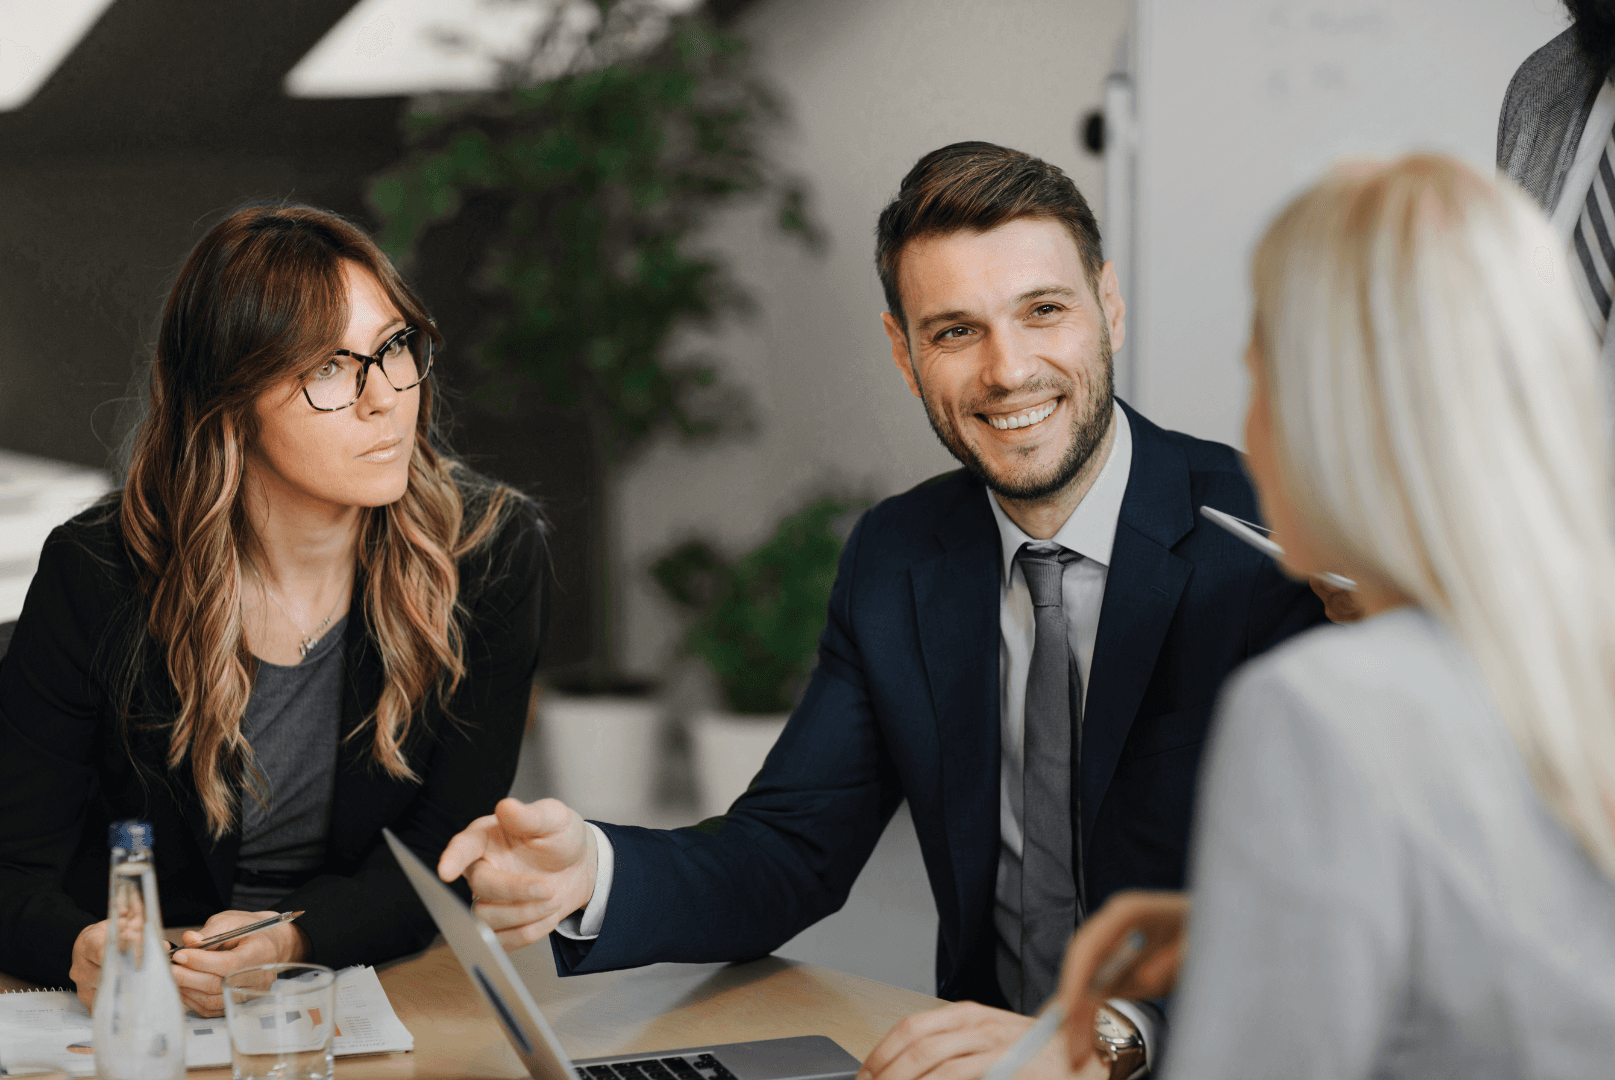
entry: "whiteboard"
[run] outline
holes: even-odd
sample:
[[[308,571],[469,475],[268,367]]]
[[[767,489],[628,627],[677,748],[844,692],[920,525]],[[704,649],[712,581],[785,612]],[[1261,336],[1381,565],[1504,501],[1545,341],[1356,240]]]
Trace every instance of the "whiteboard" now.
[[[1128,339],[1118,358],[1119,384],[1145,414],[1162,425],[1238,446],[1247,387],[1242,359],[1249,323],[1248,257],[1267,222],[1286,201],[1341,156],[1435,149],[1456,154],[1490,175],[1495,167],[1496,125],[1506,85],[1521,61],[1569,24],[1560,0],[1433,0],[1298,2],[1283,0],[1135,0],[1129,52],[1133,98],[1131,197],[1117,209],[1131,218],[1113,230],[1127,237]]]

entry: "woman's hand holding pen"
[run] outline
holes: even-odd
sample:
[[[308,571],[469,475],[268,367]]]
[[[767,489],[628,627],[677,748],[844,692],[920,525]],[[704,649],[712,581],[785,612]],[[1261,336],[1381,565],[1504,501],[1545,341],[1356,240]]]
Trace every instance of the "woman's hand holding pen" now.
[[[293,961],[305,958],[308,948],[307,937],[291,923],[283,923],[220,945],[208,952],[194,947],[206,938],[279,913],[226,911],[213,915],[201,929],[184,931],[181,948],[172,954],[173,974],[184,1004],[203,1016],[223,1015],[222,978],[237,969],[258,964]],[[73,946],[70,974],[79,998],[88,1007],[93,1007],[106,944],[107,922],[101,921],[82,930]]]
[[[1187,893],[1132,890],[1114,894],[1099,911],[1085,921],[1068,948],[1055,1001],[1065,1009],[1064,1032],[1073,1070],[1079,1070],[1094,1053],[1093,1035],[1097,1010],[1106,998],[1142,999],[1164,996],[1175,987],[1186,941],[1186,922],[1190,904]],[[1143,936],[1136,950],[1128,947],[1126,939],[1135,932]],[[1120,970],[1107,970],[1111,958],[1123,958]]]
[[[1308,580],[1312,590],[1324,604],[1326,616],[1334,623],[1343,624],[1360,621],[1365,613],[1361,599],[1355,591],[1342,589],[1315,576]]]
[[[199,930],[186,930],[182,936],[181,948],[172,955],[174,977],[184,1005],[203,1016],[223,1015],[222,979],[235,971],[251,965],[292,962],[305,958],[308,948],[307,939],[293,923],[285,922],[205,950],[194,947],[205,939],[233,928],[277,915],[272,911],[248,912],[231,910],[215,914]]]

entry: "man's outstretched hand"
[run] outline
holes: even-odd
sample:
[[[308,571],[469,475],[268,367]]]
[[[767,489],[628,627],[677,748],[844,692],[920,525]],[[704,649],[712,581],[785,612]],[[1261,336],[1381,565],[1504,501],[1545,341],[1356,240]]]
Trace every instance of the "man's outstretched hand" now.
[[[585,907],[593,895],[597,861],[595,835],[578,814],[556,799],[543,799],[528,805],[508,797],[497,804],[494,814],[477,819],[449,842],[438,864],[438,877],[449,883],[464,874],[473,891],[475,913],[494,929],[505,950],[513,951],[547,936],[561,920]]]

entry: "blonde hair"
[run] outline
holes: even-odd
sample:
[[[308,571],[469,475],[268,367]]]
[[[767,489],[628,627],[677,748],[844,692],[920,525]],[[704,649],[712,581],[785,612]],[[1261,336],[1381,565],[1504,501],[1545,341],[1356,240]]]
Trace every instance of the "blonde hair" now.
[[[256,433],[252,405],[261,394],[318,366],[347,322],[342,264],[355,263],[372,275],[404,318],[440,346],[442,340],[420,301],[368,236],[341,216],[294,203],[241,208],[210,230],[188,258],[166,302],[152,369],[150,409],[135,434],[127,476],[117,500],[118,521],[146,603],[145,632],[163,655],[174,707],[138,718],[136,702],[154,700],[134,667],[123,689],[125,718],[159,723],[168,729],[167,765],[172,771],[188,763],[212,835],[221,837],[235,825],[241,794],[258,786],[251,748],[241,731],[256,663],[243,638],[242,596],[257,543],[243,505],[246,450]],[[482,480],[439,451],[434,441],[432,383],[423,381],[406,491],[396,503],[364,510],[356,556],[363,579],[362,610],[382,671],[382,691],[366,723],[374,761],[392,777],[415,780],[403,750],[414,717],[433,692],[445,703],[465,673],[458,559],[488,541],[517,499],[511,490]]]
[[[1615,877],[1615,553],[1604,391],[1587,318],[1570,290],[1559,244],[1539,209],[1506,181],[1493,184],[1454,159],[1416,154],[1388,163],[1338,168],[1292,202],[1269,227],[1253,259],[1256,354],[1267,385],[1282,485],[1305,524],[1324,544],[1375,568],[1464,642],[1546,802],[1608,875]]]

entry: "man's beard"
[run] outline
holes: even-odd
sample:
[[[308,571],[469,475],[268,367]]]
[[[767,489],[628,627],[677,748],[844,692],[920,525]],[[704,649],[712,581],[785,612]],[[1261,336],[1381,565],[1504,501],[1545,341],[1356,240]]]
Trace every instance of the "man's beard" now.
[[[1577,47],[1588,64],[1597,72],[1607,72],[1615,67],[1615,3],[1610,0],[1565,0],[1565,5],[1573,19],[1573,32]]]
[[[1112,356],[1107,326],[1102,326],[1099,347],[1099,377],[1079,409],[1075,395],[1076,385],[1067,379],[1062,383],[1039,379],[1018,389],[1018,393],[1054,390],[1064,395],[1072,404],[1074,413],[1067,452],[1052,470],[1043,476],[994,476],[961,436],[951,416],[939,415],[929,398],[922,393],[928,419],[939,440],[973,477],[1004,498],[1020,501],[1034,502],[1048,498],[1060,492],[1078,476],[1104,438],[1112,420],[1114,393]],[[974,404],[988,406],[1008,396],[1006,392]]]

